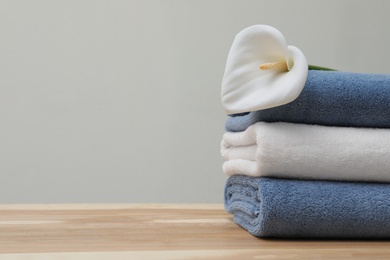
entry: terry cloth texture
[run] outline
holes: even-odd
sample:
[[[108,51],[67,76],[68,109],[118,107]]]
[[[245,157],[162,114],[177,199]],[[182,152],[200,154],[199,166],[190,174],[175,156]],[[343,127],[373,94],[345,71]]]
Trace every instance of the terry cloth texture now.
[[[281,178],[352,181],[390,182],[390,129],[343,127],[337,127],[301,124],[286,123],[282,122],[274,123],[258,122],[242,132],[226,132],[221,143],[221,155],[227,160],[223,164],[223,170],[225,174],[230,175],[238,174],[252,176],[264,176]]]
[[[367,239],[390,238],[390,184],[345,182],[319,181],[295,180],[252,177],[236,175],[229,178],[225,188],[225,206],[227,211],[233,215],[234,222],[245,229],[254,236],[263,237],[296,238],[340,238]]]
[[[276,107],[232,116],[225,122],[225,129],[232,132],[243,131],[251,125],[259,121],[272,122],[276,122],[281,121],[294,123],[327,125],[342,126],[371,127],[390,128],[390,75],[374,74],[351,73],[347,72],[323,71],[310,70],[303,90],[297,99],[287,104]]]

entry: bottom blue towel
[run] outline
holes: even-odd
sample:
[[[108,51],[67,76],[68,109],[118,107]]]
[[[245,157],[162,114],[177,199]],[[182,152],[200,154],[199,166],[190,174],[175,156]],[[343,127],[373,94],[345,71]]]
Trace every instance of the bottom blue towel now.
[[[261,237],[296,238],[339,238],[362,239],[375,239],[390,238],[390,184],[380,183],[342,182],[297,180],[255,177],[237,175],[229,178],[225,188],[225,207],[228,212],[233,214],[234,222],[245,229],[254,236]]]

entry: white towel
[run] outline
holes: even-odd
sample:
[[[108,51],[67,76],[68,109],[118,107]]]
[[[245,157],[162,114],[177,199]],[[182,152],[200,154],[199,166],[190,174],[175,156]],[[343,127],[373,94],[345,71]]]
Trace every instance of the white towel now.
[[[258,122],[242,132],[226,132],[221,143],[221,154],[227,160],[223,164],[223,171],[228,175],[239,174],[253,176],[267,176],[272,177],[329,180],[360,181],[390,182],[390,129],[339,127],[286,123],[282,122],[274,123]]]

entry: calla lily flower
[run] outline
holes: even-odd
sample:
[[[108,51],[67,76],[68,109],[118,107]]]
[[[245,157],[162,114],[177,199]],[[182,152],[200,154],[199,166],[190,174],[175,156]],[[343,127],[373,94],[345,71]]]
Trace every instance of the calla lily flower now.
[[[221,95],[222,103],[227,114],[233,114],[260,110],[283,105],[292,101],[297,98],[303,89],[307,79],[308,71],[308,64],[304,55],[299,49],[293,46],[287,46],[286,41],[282,34],[275,28],[265,25],[256,25],[247,28],[238,33],[232,45],[227,59],[225,71],[223,78]]]

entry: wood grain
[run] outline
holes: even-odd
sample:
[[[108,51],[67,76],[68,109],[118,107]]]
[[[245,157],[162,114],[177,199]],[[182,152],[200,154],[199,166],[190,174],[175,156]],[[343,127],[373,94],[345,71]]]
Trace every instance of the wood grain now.
[[[192,205],[158,204],[112,205],[0,205],[0,259],[68,259],[72,256],[76,259],[235,259],[325,259],[333,258],[348,259],[390,259],[390,241],[370,241],[300,240],[285,240],[259,239],[252,236],[233,223],[231,215],[227,214],[221,205]]]

